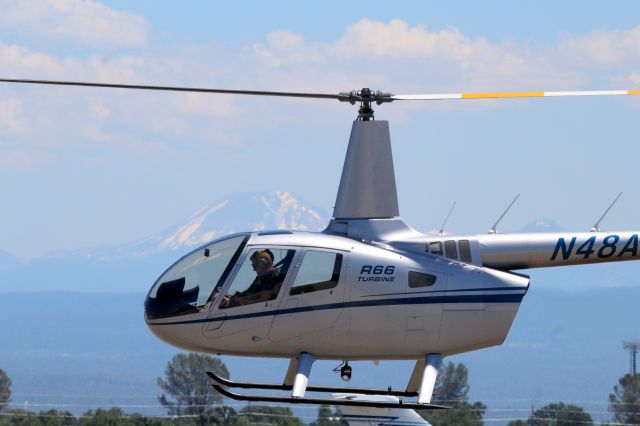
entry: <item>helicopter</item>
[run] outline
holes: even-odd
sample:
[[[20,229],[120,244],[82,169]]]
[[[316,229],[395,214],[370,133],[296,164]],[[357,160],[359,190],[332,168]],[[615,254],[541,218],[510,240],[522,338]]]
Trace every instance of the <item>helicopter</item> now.
[[[513,201],[487,233],[466,235],[424,234],[413,229],[400,218],[388,121],[375,119],[373,107],[397,101],[424,101],[540,97],[640,95],[640,90],[432,94],[396,95],[367,88],[335,94],[239,90],[0,78],[0,82],[130,89],[327,99],[358,105],[358,115],[353,122],[332,218],[324,230],[316,233],[283,230],[234,233],[204,244],[176,261],[155,281],[146,297],[144,319],[151,332],[170,345],[193,352],[245,356],[284,358],[290,361],[282,383],[234,382],[207,371],[217,392],[237,400],[301,404],[322,404],[382,408],[431,409],[444,408],[431,403],[438,373],[443,357],[503,344],[523,299],[529,289],[530,277],[517,271],[535,268],[638,260],[638,231],[602,232],[598,226],[613,203],[589,232],[499,233],[496,227],[512,205]],[[341,360],[340,375],[347,382],[353,373],[349,360],[415,360],[415,365],[404,390],[313,386],[308,383],[315,360]],[[306,398],[305,392],[367,395],[371,398]],[[289,396],[260,395],[231,392],[229,388],[291,392]],[[415,403],[405,399],[416,397]]]

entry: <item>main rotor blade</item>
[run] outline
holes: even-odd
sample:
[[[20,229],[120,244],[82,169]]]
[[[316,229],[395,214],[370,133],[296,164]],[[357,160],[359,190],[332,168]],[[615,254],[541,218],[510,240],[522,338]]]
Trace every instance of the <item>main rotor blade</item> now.
[[[294,92],[263,91],[247,90],[212,89],[206,88],[165,86],[118,84],[88,82],[66,81],[41,80],[23,79],[6,79],[0,78],[0,82],[35,84],[73,86],[110,88],[131,89],[165,91],[211,93],[245,95],[270,96],[288,97],[309,98],[334,99],[339,100],[345,97],[338,94],[304,93]]]
[[[546,92],[498,92],[476,93],[440,94],[421,94],[393,95],[389,98],[393,100],[434,100],[457,99],[485,99],[508,98],[550,97],[573,96],[603,96],[626,95],[640,95],[640,90],[610,90],[606,91],[568,91]]]
[[[389,93],[373,92],[366,88],[361,91],[343,92],[336,94],[292,92],[246,90],[216,89],[193,87],[142,85],[86,82],[25,79],[8,79],[0,78],[0,82],[51,85],[109,88],[186,92],[266,96],[330,99],[353,103],[357,102],[374,102],[378,103],[391,102],[397,100],[435,100],[458,99],[487,99],[510,98],[549,97],[574,96],[604,96],[627,95],[640,95],[640,90],[573,91],[537,92],[496,92],[474,93],[438,94],[416,94],[394,95]]]

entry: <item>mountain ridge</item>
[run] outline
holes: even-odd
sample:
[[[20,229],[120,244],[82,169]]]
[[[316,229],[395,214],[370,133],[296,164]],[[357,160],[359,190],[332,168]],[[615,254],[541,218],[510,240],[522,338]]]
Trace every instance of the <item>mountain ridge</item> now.
[[[185,254],[213,239],[236,232],[275,229],[322,231],[326,226],[331,215],[327,211],[285,191],[231,193],[197,210],[184,220],[148,237],[124,244],[60,251],[25,262],[21,262],[6,252],[0,251],[0,292],[70,291],[75,292],[146,292],[158,276],[171,264]],[[536,269],[526,271],[532,277],[532,285],[539,285],[552,290],[573,292],[602,287],[640,286],[633,262],[623,262],[609,265],[605,269],[600,265],[586,265],[577,267]],[[560,232],[564,229],[552,219],[539,219],[522,228],[520,232]]]
[[[165,251],[179,252],[183,250],[189,251],[216,238],[237,232],[266,230],[271,229],[285,229],[307,231],[320,231],[327,226],[329,215],[323,209],[285,191],[275,191],[271,192],[242,192],[229,194],[197,210],[186,219],[166,228],[158,233],[129,243],[61,251],[42,257],[47,258],[70,256],[102,259],[126,257],[145,257]],[[244,214],[248,210],[255,213]]]
[[[54,252],[22,264],[12,263],[10,267],[2,268],[0,263],[0,292],[19,291],[25,292],[46,291],[98,292],[103,291],[146,292],[158,275],[178,258],[213,239],[236,232],[275,229],[320,231],[327,226],[329,215],[327,211],[287,192],[281,191],[232,193],[199,209],[186,219],[155,234],[139,240],[124,244]]]

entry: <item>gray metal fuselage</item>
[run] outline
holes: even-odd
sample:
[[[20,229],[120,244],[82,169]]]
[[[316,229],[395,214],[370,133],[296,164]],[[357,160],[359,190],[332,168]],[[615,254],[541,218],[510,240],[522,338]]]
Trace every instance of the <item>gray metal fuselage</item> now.
[[[292,265],[276,300],[219,310],[219,302],[198,312],[146,321],[157,336],[171,344],[188,350],[225,354],[291,357],[301,352],[313,353],[316,358],[343,359],[416,359],[427,353],[450,354],[500,344],[506,336],[519,304],[527,289],[529,280],[525,277],[428,254],[360,242],[344,236],[307,233],[294,233],[286,235],[266,235],[252,234],[227,281],[228,286],[248,253],[257,248],[288,248],[297,251]],[[299,261],[307,250],[319,248],[342,253],[343,259],[338,285],[330,289],[290,296],[290,288],[296,277]],[[409,287],[409,273],[423,273],[436,278],[434,283],[417,287]]]
[[[146,321],[157,336],[171,344],[188,350],[224,354],[290,357],[302,352],[313,353],[317,358],[340,359],[416,359],[426,353],[453,354],[501,344],[506,337],[521,301],[529,286],[529,277],[508,272],[513,269],[638,259],[635,233],[584,233],[508,234],[453,236],[432,236],[416,233],[397,219],[368,221],[378,225],[374,232],[387,237],[398,235],[411,238],[381,242],[359,241],[348,235],[335,235],[336,222],[323,233],[300,233],[265,235],[253,232],[222,289],[224,294],[249,252],[258,248],[289,248],[296,252],[292,266],[276,299],[267,302],[221,309],[215,304],[193,313]],[[290,291],[305,251],[320,249],[343,254],[343,260],[338,285],[331,289],[292,295]],[[423,273],[436,278],[432,284],[410,287],[410,273]],[[612,256],[601,258],[597,254],[607,255],[611,250],[603,241],[612,234],[618,236],[618,247]],[[575,253],[589,238],[594,238],[593,257]],[[471,259],[466,262],[461,260],[461,241],[469,243]],[[447,257],[444,247],[455,243],[458,258]],[[437,255],[426,250],[440,242],[444,251]],[[363,223],[353,223],[353,228],[362,227]]]

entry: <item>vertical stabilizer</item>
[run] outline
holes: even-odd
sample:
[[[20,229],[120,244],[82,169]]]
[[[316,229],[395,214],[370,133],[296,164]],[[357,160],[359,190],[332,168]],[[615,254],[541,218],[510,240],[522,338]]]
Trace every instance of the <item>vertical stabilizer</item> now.
[[[354,219],[387,218],[399,216],[398,202],[390,140],[388,121],[354,121],[353,124],[333,215],[335,219]]]

